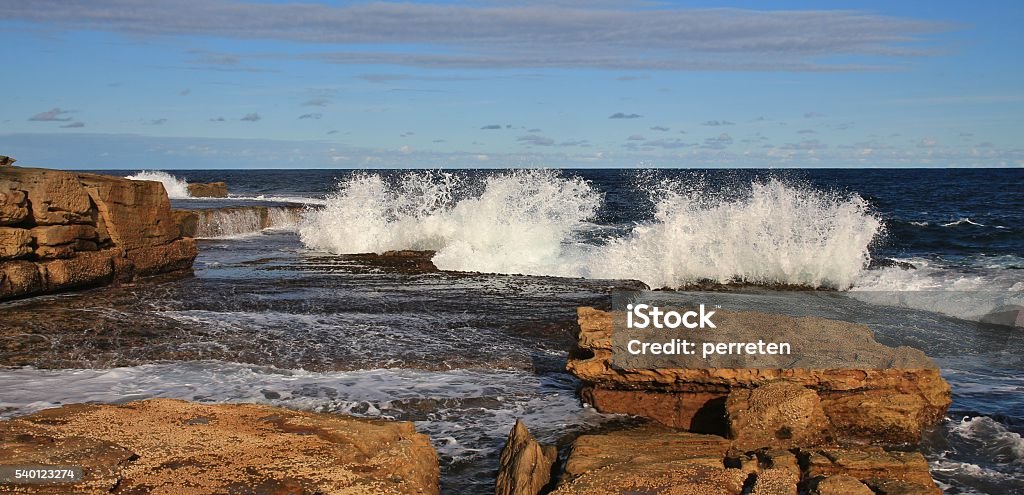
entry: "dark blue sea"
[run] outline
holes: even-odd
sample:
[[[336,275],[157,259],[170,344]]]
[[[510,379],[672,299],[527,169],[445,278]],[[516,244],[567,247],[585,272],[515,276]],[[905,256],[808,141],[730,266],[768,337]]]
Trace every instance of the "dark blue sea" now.
[[[471,493],[492,491],[498,452],[515,418],[520,417],[541,440],[550,443],[622,418],[601,415],[577,401],[575,380],[563,370],[577,305],[608,305],[612,290],[626,287],[673,288],[713,297],[732,308],[769,310],[797,316],[811,314],[868,324],[882,343],[919,347],[939,363],[955,394],[947,421],[925,438],[934,477],[949,494],[1024,494],[1024,340],[1024,169],[863,169],[859,170],[205,170],[101,172],[163,182],[176,208],[267,207],[267,216],[243,208],[214,213],[201,228],[195,276],[4,304],[8,321],[27,321],[42,335],[81,330],[89,339],[55,339],[26,367],[0,368],[0,414],[6,417],[74,401],[116,402],[154,396],[206,401],[253,401],[295,408],[415,421],[441,453],[444,493]],[[386,269],[351,255],[391,250],[432,250],[438,273]],[[227,181],[229,198],[189,198],[186,182]]]

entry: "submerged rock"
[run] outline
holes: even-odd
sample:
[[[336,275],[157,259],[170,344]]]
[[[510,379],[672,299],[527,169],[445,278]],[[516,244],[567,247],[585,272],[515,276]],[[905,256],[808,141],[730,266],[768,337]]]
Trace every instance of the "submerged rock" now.
[[[223,198],[229,197],[226,182],[211,182],[209,183],[188,183],[187,188],[190,196],[199,198],[200,197]]]
[[[336,415],[308,413],[261,405],[245,404],[207,405],[167,399],[155,399],[119,405],[72,405],[0,422],[0,457],[6,465],[44,465],[83,466],[85,480],[76,484],[16,485],[18,493],[100,493],[205,494],[238,493],[295,494],[439,494],[438,460],[427,436],[416,432],[411,423],[368,420]]]
[[[552,466],[557,459],[557,449],[553,446],[541,446],[530,433],[523,422],[518,419],[508,436],[506,444],[501,453],[498,475],[496,483],[496,495],[537,495],[550,482]]]
[[[749,312],[718,315],[730,318],[733,328],[747,329],[751,341],[770,333],[790,342],[816,341],[828,346],[835,346],[869,364],[869,369],[693,368],[627,369],[612,367],[612,313],[584,307],[578,309],[578,348],[568,361],[567,369],[582,381],[581,398],[602,412],[631,414],[648,417],[666,425],[704,433],[728,434],[726,400],[731,392],[752,390],[774,381],[784,380],[816,392],[829,425],[819,436],[882,444],[917,444],[925,428],[941,421],[951,401],[949,387],[932,361],[919,351],[906,347],[890,348],[876,342],[870,329],[862,325],[814,317],[794,318],[788,316]]]

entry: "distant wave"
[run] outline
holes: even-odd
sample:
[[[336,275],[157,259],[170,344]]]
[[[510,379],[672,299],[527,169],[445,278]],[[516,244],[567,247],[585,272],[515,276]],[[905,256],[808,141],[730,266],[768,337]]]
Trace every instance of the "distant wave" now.
[[[972,221],[970,218],[962,218],[955,221],[943,224],[941,225],[944,227],[949,227],[961,225],[967,225],[980,226],[982,227],[986,225]]]
[[[320,210],[307,214],[298,231],[306,247],[337,253],[379,252],[395,249],[435,249],[434,265],[447,270],[640,280],[653,287],[679,287],[701,281],[781,284],[849,289],[869,261],[869,245],[883,227],[864,200],[855,195],[843,196],[772,180],[750,184],[728,198],[709,196],[682,183],[656,182],[646,187],[654,206],[654,220],[635,225],[630,233],[599,246],[578,241],[594,226],[590,222],[602,204],[603,196],[588,181],[547,170],[515,170],[487,177],[481,186],[467,183],[460,175],[443,172],[411,172],[392,182],[377,174],[360,174],[342,182]]]
[[[127,176],[126,179],[137,180],[154,181],[162,183],[170,199],[184,199],[191,198],[186,180],[161,171],[141,171],[136,174]]]

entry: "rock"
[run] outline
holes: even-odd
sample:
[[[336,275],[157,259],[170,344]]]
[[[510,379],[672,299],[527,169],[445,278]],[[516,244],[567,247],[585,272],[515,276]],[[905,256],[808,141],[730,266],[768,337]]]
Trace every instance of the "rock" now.
[[[45,288],[44,280],[39,265],[33,262],[20,260],[0,263],[0,295],[11,297],[19,297],[43,292]]]
[[[858,479],[848,475],[835,475],[817,481],[811,491],[811,495],[874,495],[874,493],[868,486],[861,483]]]
[[[190,269],[193,261],[199,252],[194,239],[190,238],[182,238],[165,245],[127,251],[126,257],[134,266],[135,275],[154,275],[160,273],[177,271]]]
[[[172,215],[175,222],[179,227],[179,235],[183,237],[196,237],[198,226],[198,216],[196,212],[188,210],[172,210]]]
[[[2,167],[0,171],[0,192],[20,191],[26,195],[30,208],[31,220],[38,225],[58,225],[76,223],[89,223],[90,200],[75,174],[61,171],[10,167]]]
[[[807,479],[825,478],[841,474],[845,474],[860,480],[872,488],[886,485],[893,486],[910,487],[923,493],[939,495],[941,491],[935,485],[930,474],[927,460],[918,452],[886,451],[877,447],[865,447],[856,449],[846,448],[833,448],[816,450],[807,454],[807,464],[806,475]]]
[[[8,156],[0,155],[0,167],[8,167],[13,166],[13,163],[17,161],[17,160]]]
[[[561,495],[578,494],[605,494],[638,493],[665,494],[710,494],[739,495],[748,474],[739,469],[724,467],[724,456],[729,447],[729,441],[720,437],[679,431],[652,425],[633,429],[615,431],[603,434],[584,435],[577,438],[571,448],[562,481],[553,493]]]
[[[131,281],[134,277],[189,269],[197,253],[194,241],[182,235],[182,228],[171,212],[169,200],[159,182],[134,181],[118,177],[50,170],[10,167],[0,169],[0,224],[12,227],[0,227],[0,259],[23,258],[34,265],[14,264],[0,266],[0,300],[110,283]]]
[[[496,495],[536,495],[550,482],[552,466],[557,459],[557,449],[553,446],[541,446],[531,434],[521,420],[517,420],[508,436],[506,444],[501,453],[496,488]]]
[[[766,469],[756,474],[751,495],[797,495],[798,491],[799,475],[785,469]]]
[[[30,230],[31,234],[37,245],[55,246],[59,245],[72,243],[78,240],[88,240],[95,241],[97,237],[96,227],[89,225],[55,225],[53,226],[46,226],[36,227]]]
[[[696,434],[654,425],[647,425],[604,433],[579,436],[573,443],[559,484],[552,494],[707,494],[796,495],[810,489],[823,489],[822,493],[858,493],[854,489],[861,486],[882,494],[933,495],[941,493],[931,479],[927,463],[918,452],[890,452],[878,447],[851,448],[765,449],[737,454],[729,440],[713,435]]]
[[[190,183],[187,187],[189,194],[193,197],[201,197],[224,198],[228,196],[227,186],[225,182],[213,182],[209,183]]]
[[[33,252],[32,241],[32,236],[29,230],[25,229],[4,227],[0,227],[0,260],[20,258],[25,256]]]
[[[114,277],[114,269],[113,258],[122,255],[117,249],[97,252],[81,253],[72,258],[50,261],[40,264],[44,277],[45,290],[51,292],[82,287],[101,285],[111,282]]]
[[[254,404],[206,405],[166,399],[155,399],[118,405],[72,405],[0,422],[0,457],[7,464],[76,465],[85,467],[85,482],[73,485],[19,485],[19,493],[66,493],[72,486],[75,493],[167,493],[213,494],[228,493],[283,494],[439,494],[439,472],[436,454],[427,437],[416,432],[411,423],[368,420],[336,415],[310,413]]]
[[[0,225],[12,225],[20,223],[29,218],[29,212],[26,199],[28,198],[24,191],[11,189],[4,189],[0,183]]]
[[[889,348],[876,342],[870,329],[862,325],[811,317],[798,318],[753,312],[719,314],[730,320],[733,327],[749,328],[754,341],[765,335],[786,335],[780,341],[800,342],[813,339],[825,345],[835,345],[872,363],[870,369],[758,368],[705,368],[624,369],[612,367],[611,313],[584,307],[578,309],[578,347],[568,361],[567,369],[582,381],[581,397],[601,412],[633,414],[652,418],[666,425],[702,432],[727,433],[725,402],[730,392],[739,389],[751,389],[772,381],[785,380],[816,391],[831,428],[829,434],[841,439],[889,444],[917,443],[926,427],[941,421],[951,401],[949,387],[931,360],[918,351],[907,347]],[[873,426],[864,424],[878,417],[891,418]]]
[[[816,445],[824,442],[823,434],[830,429],[819,398],[814,391],[793,382],[777,381],[765,384],[753,389],[736,389],[729,394],[725,406],[730,435],[738,449],[752,450],[762,447],[773,447],[784,448]]]

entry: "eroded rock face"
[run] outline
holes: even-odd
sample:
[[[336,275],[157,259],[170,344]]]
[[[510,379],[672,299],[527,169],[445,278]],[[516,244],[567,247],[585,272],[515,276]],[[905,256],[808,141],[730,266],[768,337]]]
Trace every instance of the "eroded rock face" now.
[[[787,381],[776,381],[751,389],[736,389],[727,398],[725,407],[730,436],[738,447],[752,449],[769,446],[784,447],[817,445],[826,442],[825,436],[831,429],[817,393],[796,383]]]
[[[198,251],[192,238],[182,235],[182,229],[170,208],[170,204],[162,185],[157,182],[133,181],[117,177],[39,169],[6,167],[0,170],[0,300],[130,280],[137,275],[147,275],[189,269]]]
[[[584,307],[578,309],[578,346],[566,368],[583,382],[581,397],[601,412],[634,414],[651,418],[666,425],[702,432],[727,434],[725,401],[731,391],[741,389],[750,390],[773,381],[784,380],[815,391],[835,437],[887,444],[917,443],[926,427],[941,421],[951,401],[949,387],[931,361],[918,351],[908,348],[887,348],[875,342],[870,329],[861,325],[812,317],[800,318],[749,312],[731,315],[740,322],[748,320],[755,342],[759,336],[757,330],[767,324],[798,334],[802,332],[831,335],[844,342],[849,353],[864,352],[880,363],[895,364],[898,368],[856,369],[619,369],[612,367],[612,313]]]
[[[496,485],[496,495],[537,495],[550,482],[552,466],[557,459],[557,449],[553,446],[543,446],[538,443],[521,420],[517,420],[507,439],[506,444],[502,451],[499,464],[499,469]]]
[[[73,485],[16,485],[21,493],[112,493],[133,494],[210,494],[233,493],[281,494],[438,494],[439,474],[436,454],[427,436],[417,433],[411,423],[367,420],[335,415],[309,413],[253,404],[207,405],[167,399],[156,399],[119,405],[72,405],[0,422],[0,457],[8,464],[75,465],[85,467],[85,482]]]
[[[209,183],[190,183],[187,187],[189,194],[193,197],[203,197],[224,198],[228,196],[227,186],[225,182],[213,182]]]

